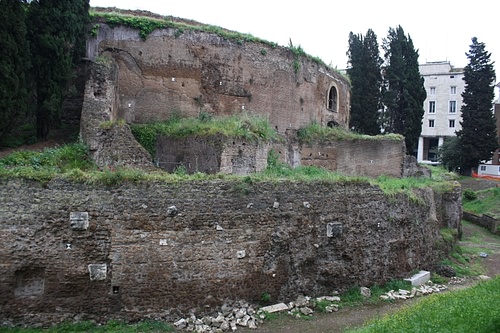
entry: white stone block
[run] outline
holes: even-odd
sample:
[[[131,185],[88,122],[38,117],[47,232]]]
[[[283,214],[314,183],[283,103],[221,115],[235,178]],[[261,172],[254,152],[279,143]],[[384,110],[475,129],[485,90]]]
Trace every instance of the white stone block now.
[[[278,312],[282,311],[286,311],[288,310],[288,306],[286,304],[282,303],[277,303],[279,304],[269,305],[271,306],[262,307],[260,310],[270,313]]]
[[[418,286],[427,283],[430,279],[430,272],[426,271],[420,271],[420,272],[414,275],[410,278],[406,279],[403,280],[408,281],[414,286]]]

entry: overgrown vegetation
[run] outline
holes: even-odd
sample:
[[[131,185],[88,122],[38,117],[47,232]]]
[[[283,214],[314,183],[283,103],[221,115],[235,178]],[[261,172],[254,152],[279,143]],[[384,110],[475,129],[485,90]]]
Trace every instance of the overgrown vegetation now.
[[[242,33],[228,30],[218,26],[201,24],[197,25],[193,25],[181,22],[174,21],[167,17],[161,19],[143,16],[138,16],[125,14],[114,12],[102,12],[90,11],[90,16],[92,21],[106,23],[112,26],[121,25],[127,26],[139,30],[139,35],[144,41],[156,29],[171,28],[175,29],[175,37],[177,38],[187,31],[202,31],[212,33],[229,40],[232,40],[241,45],[247,42],[260,43],[272,48],[273,49],[277,47],[277,43],[264,40],[247,33]],[[326,64],[323,60],[318,57],[312,56],[304,52],[300,45],[295,48],[290,42],[289,49],[294,55],[293,69],[297,73],[300,68],[300,57],[306,58],[326,67],[331,70],[343,75],[340,71]],[[93,37],[98,33],[93,28],[90,33]],[[266,55],[268,50],[262,49],[260,54]]]
[[[468,332],[487,333],[500,331],[500,308],[493,304],[500,304],[500,276],[490,281],[486,281],[467,289],[449,293],[435,294],[421,299],[414,305],[410,307],[405,307],[397,312],[372,321],[363,328],[347,331],[353,333],[386,332],[390,333],[433,332]]]
[[[104,325],[99,325],[90,321],[86,321],[75,323],[66,322],[50,328],[49,329],[23,328],[14,328],[0,327],[0,333],[36,333],[40,332],[63,333],[79,333],[83,332],[94,333],[135,333],[139,332],[148,333],[171,332],[174,331],[173,327],[166,323],[157,321],[143,321],[138,323],[130,324],[125,323],[125,322],[113,320]]]
[[[176,29],[176,37],[187,31],[201,31],[213,33],[230,40],[233,40],[240,43],[247,42],[256,42],[265,44],[273,48],[277,46],[276,43],[271,42],[255,37],[250,34],[245,34],[224,29],[222,27],[211,25],[192,25],[180,22],[173,21],[167,17],[163,19],[159,19],[145,16],[138,16],[113,12],[112,13],[91,11],[90,14],[91,20],[106,23],[112,26],[121,25],[127,26],[139,30],[139,36],[144,40],[146,40],[150,33],[157,29],[171,28]]]
[[[171,182],[222,179],[231,180],[244,185],[234,187],[244,194],[250,194],[255,182],[269,181],[273,182],[282,180],[306,182],[319,182],[353,184],[362,184],[378,186],[389,196],[403,194],[418,201],[414,189],[431,186],[440,187],[455,186],[446,180],[445,173],[433,173],[433,178],[393,178],[382,176],[375,179],[358,176],[346,176],[316,166],[301,166],[293,168],[280,160],[279,154],[271,150],[268,156],[268,166],[264,171],[248,175],[243,177],[234,175],[197,173],[188,175],[184,170],[179,169],[172,173],[161,171],[147,171],[129,168],[97,168],[88,156],[87,147],[74,143],[45,150],[41,152],[20,150],[0,159],[0,177],[12,177],[36,180],[46,182],[57,177],[88,184],[99,184],[107,186],[119,185],[124,182],[159,181]],[[221,122],[219,128],[228,130],[232,125],[235,130],[231,133],[241,133],[245,137],[253,139],[266,138],[271,132],[256,130],[245,132],[255,126],[246,122],[238,123],[229,123]],[[152,147],[158,133],[154,127],[142,127],[139,135],[143,145]],[[177,124],[165,133],[181,135],[191,130]],[[214,130],[209,127],[204,132],[209,135]],[[191,120],[200,126],[202,122]],[[168,124],[164,127],[170,129]],[[263,129],[268,129],[266,124]]]
[[[277,138],[275,130],[271,126],[268,120],[262,117],[245,114],[223,117],[211,117],[204,113],[200,113],[199,118],[183,118],[175,113],[168,121],[146,124],[133,124],[131,128],[134,135],[140,144],[144,147],[154,156],[156,140],[159,135],[176,138],[182,138],[193,135],[202,136],[221,135],[232,138],[238,138],[256,141],[270,141]]]
[[[379,135],[373,136],[360,134],[338,127],[324,127],[317,123],[313,123],[298,130],[298,136],[301,143],[310,144],[316,142],[334,141],[370,140],[389,140],[400,141],[404,140],[403,136],[396,134]]]

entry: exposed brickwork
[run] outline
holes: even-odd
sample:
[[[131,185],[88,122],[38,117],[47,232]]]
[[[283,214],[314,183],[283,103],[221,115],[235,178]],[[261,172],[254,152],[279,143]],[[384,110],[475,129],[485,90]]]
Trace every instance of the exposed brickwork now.
[[[58,180],[44,184],[28,181],[0,180],[0,295],[0,320],[30,323],[50,323],[73,318],[103,320],[113,318],[132,320],[152,316],[172,320],[191,311],[210,312],[227,300],[258,301],[262,293],[269,292],[274,300],[287,300],[301,293],[313,296],[328,293],[335,289],[343,290],[355,284],[369,285],[404,276],[414,269],[430,269],[445,248],[438,231],[444,227],[459,228],[461,214],[460,186],[442,194],[425,188],[418,193],[422,203],[415,203],[403,195],[388,198],[376,187],[360,183],[355,184],[303,183],[287,182],[250,184],[242,181],[205,181],[185,183],[154,183],[126,184],[111,188],[69,183]]]
[[[119,68],[118,87],[118,116],[128,121],[141,123],[168,119],[173,112],[180,112],[187,116],[196,117],[201,111],[219,115],[228,115],[240,112],[247,112],[268,117],[277,130],[283,133],[290,128],[297,129],[314,121],[326,126],[331,120],[347,128],[349,116],[350,85],[343,76],[304,57],[296,59],[289,49],[256,42],[240,42],[229,40],[212,33],[188,30],[179,35],[175,29],[168,28],[154,31],[145,42],[139,38],[138,31],[122,26],[112,28],[101,23],[98,36],[88,40],[87,57],[93,60],[105,54],[111,55]],[[333,85],[338,93],[338,110],[334,112],[327,110],[328,92]],[[297,60],[300,67],[297,71],[294,64]]]

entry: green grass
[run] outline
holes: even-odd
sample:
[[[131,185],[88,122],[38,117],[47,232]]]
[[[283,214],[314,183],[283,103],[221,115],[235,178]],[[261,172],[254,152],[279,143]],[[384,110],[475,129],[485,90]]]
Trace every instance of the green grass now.
[[[500,303],[500,276],[492,280],[483,282],[473,287],[458,291],[432,295],[421,299],[415,304],[406,307],[394,313],[375,320],[363,327],[355,330],[349,330],[350,333],[369,333],[374,332],[381,333],[386,332],[395,333],[430,332],[434,333],[449,332],[468,332],[483,333],[500,332],[500,307],[496,306]]]
[[[195,31],[201,31],[213,33],[230,40],[234,40],[239,43],[248,42],[259,42],[270,46],[273,48],[277,46],[276,43],[270,42],[253,36],[249,34],[230,31],[221,27],[212,25],[192,25],[173,21],[168,19],[161,19],[143,16],[138,16],[114,12],[108,13],[91,11],[90,14],[91,18],[95,21],[101,21],[112,26],[119,25],[129,26],[130,27],[139,30],[139,35],[144,41],[154,29],[172,28],[176,29],[176,37],[178,37],[186,31],[194,30]]]
[[[203,113],[197,118],[183,118],[176,114],[168,121],[145,124],[134,124],[131,126],[132,132],[141,145],[147,149],[155,157],[155,148],[157,136],[162,135],[175,138],[183,138],[194,135],[201,136],[209,136],[219,134],[228,137],[245,139],[253,141],[269,141],[277,139],[277,134],[270,124],[269,120],[262,117],[245,114],[222,117],[211,117]]]
[[[495,218],[500,218],[500,187],[494,187],[496,188],[485,189],[487,190],[476,191],[477,198],[473,200],[466,200],[464,197],[463,204],[463,210],[469,212],[474,213],[480,215],[484,214],[489,215]]]
[[[23,150],[17,151],[0,159],[0,177],[9,177],[36,180],[45,183],[55,178],[60,178],[81,183],[111,186],[118,185],[125,182],[161,181],[174,183],[184,181],[190,181],[222,179],[244,185],[239,187],[245,194],[249,194],[254,182],[271,182],[284,181],[337,183],[342,184],[360,184],[377,186],[388,196],[403,194],[418,201],[414,189],[430,186],[450,186],[448,181],[438,177],[430,179],[422,178],[400,178],[381,177],[374,179],[358,176],[347,176],[321,168],[312,166],[302,166],[295,168],[279,161],[278,156],[275,152],[271,151],[268,159],[268,167],[264,171],[244,176],[220,174],[206,174],[200,173],[186,174],[185,170],[177,170],[171,174],[160,170],[149,172],[143,170],[127,168],[97,168],[88,155],[87,149],[84,145],[73,143],[54,148],[46,149],[41,152]],[[219,130],[226,129],[225,135],[237,133],[241,136],[256,140],[261,139],[268,139],[272,131],[267,131],[266,121],[261,124],[239,119],[239,121],[227,122],[220,122],[217,126],[209,125],[205,129],[206,135],[215,133]],[[167,129],[166,133],[183,135],[186,124],[180,125],[176,123],[171,126],[165,125]],[[142,132],[144,137],[153,136],[156,130],[149,127],[144,127],[148,129]],[[203,129],[204,123],[212,122],[217,123],[218,119],[205,121],[196,121]]]
[[[303,144],[310,144],[319,142],[338,141],[367,140],[373,141],[376,140],[383,140],[402,141],[404,140],[403,136],[396,134],[391,134],[372,136],[355,133],[339,127],[323,127],[315,122],[303,128],[299,129],[298,134],[299,142]]]
[[[45,329],[23,328],[14,328],[0,327],[0,333],[39,333],[43,332],[60,333],[79,333],[83,332],[92,333],[137,333],[141,332],[146,333],[173,332],[174,330],[170,325],[163,322],[153,321],[144,321],[132,324],[128,324],[120,321],[110,321],[105,325],[97,325],[89,321],[82,321],[84,322],[72,323],[63,323],[53,327]]]
[[[441,260],[440,264],[452,267],[455,271],[458,276],[477,276],[485,273],[486,271],[482,264],[481,258],[477,257],[480,252],[488,252],[478,247],[470,247],[455,245],[453,250],[448,258]]]
[[[392,290],[397,290],[402,289],[411,290],[411,286],[408,281],[400,280],[391,280],[383,285],[374,285],[370,287],[371,296],[367,298],[361,295],[360,287],[356,286],[352,287],[342,294],[340,297],[341,298],[340,307],[354,307],[362,305],[371,304],[380,304],[389,302],[393,302],[389,300],[382,300],[380,296]]]

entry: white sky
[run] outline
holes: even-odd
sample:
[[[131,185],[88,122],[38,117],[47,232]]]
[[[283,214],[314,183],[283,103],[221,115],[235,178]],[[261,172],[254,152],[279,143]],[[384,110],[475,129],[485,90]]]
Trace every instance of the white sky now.
[[[292,1],[253,0],[247,1],[224,0],[90,0],[90,6],[148,10],[161,15],[185,18],[249,34],[268,41],[275,42],[282,46],[288,46],[290,38],[295,46],[300,45],[306,53],[321,58],[325,63],[341,69],[346,69],[349,32],[365,35],[368,29],[372,29],[378,37],[379,46],[387,35],[388,29],[401,25],[406,34],[412,38],[415,47],[419,52],[419,63],[447,60],[455,67],[464,67],[469,62],[464,53],[469,52],[472,37],[477,37],[479,42],[485,43],[486,50],[491,53],[491,60],[495,61],[498,83],[500,79],[500,34],[498,28],[500,24],[500,1],[496,0],[467,1],[433,0],[408,1],[398,0],[352,0],[344,1],[322,0]]]

